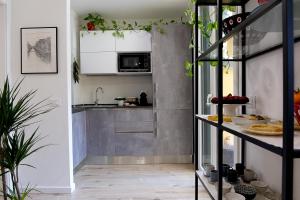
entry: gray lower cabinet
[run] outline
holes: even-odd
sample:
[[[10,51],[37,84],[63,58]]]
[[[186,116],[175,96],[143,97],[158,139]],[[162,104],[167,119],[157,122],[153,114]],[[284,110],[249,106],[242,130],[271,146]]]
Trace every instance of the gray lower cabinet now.
[[[86,113],[84,110],[83,112],[73,113],[72,116],[72,126],[73,132],[72,136],[73,142],[73,165],[74,169],[76,167],[86,158],[87,154],[87,144],[86,125]]]
[[[108,156],[113,155],[115,154],[114,141],[114,128],[115,130],[114,121],[114,110],[110,109],[97,109],[93,110],[87,110],[87,141],[88,145],[87,150],[88,155],[101,156]]]
[[[161,110],[157,111],[157,146],[155,152],[156,155],[166,156],[171,155],[175,156],[186,155],[191,155],[193,150],[193,118],[191,114],[193,110],[182,109],[184,110]]]
[[[139,108],[137,109],[103,109],[87,110],[87,154],[91,156],[112,156],[153,155],[154,149],[154,140],[155,138],[153,132],[153,109],[145,109]]]

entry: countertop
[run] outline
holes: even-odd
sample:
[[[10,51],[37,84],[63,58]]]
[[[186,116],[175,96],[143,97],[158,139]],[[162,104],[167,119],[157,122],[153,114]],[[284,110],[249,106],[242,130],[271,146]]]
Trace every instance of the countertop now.
[[[75,113],[84,111],[88,110],[103,109],[153,109],[153,105],[151,104],[150,104],[147,106],[123,106],[121,107],[116,104],[97,104],[99,105],[91,104],[80,104],[76,105],[72,105],[72,113]]]

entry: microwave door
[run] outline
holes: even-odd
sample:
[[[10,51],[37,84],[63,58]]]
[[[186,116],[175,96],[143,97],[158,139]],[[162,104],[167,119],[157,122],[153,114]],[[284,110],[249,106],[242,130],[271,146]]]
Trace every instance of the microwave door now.
[[[149,72],[150,70],[150,63],[147,63],[151,61],[150,60],[145,58],[149,58],[143,54],[119,54],[119,71],[122,72]]]

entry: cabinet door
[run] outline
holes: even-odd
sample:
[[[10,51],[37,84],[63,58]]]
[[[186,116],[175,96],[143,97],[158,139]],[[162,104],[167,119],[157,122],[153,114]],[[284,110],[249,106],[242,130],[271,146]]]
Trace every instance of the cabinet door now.
[[[73,168],[77,167],[86,157],[87,155],[87,145],[86,126],[86,112],[80,112],[76,113],[73,113],[72,116],[72,128],[73,132],[72,136],[73,140]]]
[[[81,53],[81,73],[84,74],[113,74],[117,73],[117,53],[115,52],[101,52],[97,53]]]
[[[191,30],[188,26],[182,25],[169,25],[163,27],[167,34],[162,34],[158,32],[154,31],[153,36],[152,68],[154,88],[154,101],[157,109],[188,109],[192,108],[192,79],[187,76],[184,67],[184,63],[187,59],[191,61],[192,55],[191,51],[188,46],[191,35]]]
[[[151,39],[151,34],[145,31],[124,31],[124,38],[116,38],[116,51],[121,52],[149,52],[152,50]]]
[[[106,32],[98,31],[91,31],[89,32],[85,31],[81,31],[80,38],[80,52],[92,52],[111,51],[115,51],[115,37],[112,35],[112,31],[104,31]]]
[[[182,109],[178,110],[157,110],[157,131],[156,135],[157,139],[157,145],[155,151],[155,155],[192,155],[193,147],[193,118],[191,109]]]

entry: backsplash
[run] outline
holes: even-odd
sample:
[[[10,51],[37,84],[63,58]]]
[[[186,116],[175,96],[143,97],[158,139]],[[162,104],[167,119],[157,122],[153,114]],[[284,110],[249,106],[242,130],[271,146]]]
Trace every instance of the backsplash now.
[[[81,75],[79,84],[73,84],[73,93],[72,104],[81,104],[94,103],[95,99],[95,92],[97,87],[102,87],[104,91],[103,95],[99,93],[100,103],[106,104],[117,103],[114,98],[119,96],[126,97],[132,96],[133,97],[139,97],[141,90],[143,90],[148,95],[147,98],[149,103],[152,103],[153,95],[152,76],[91,76]]]

